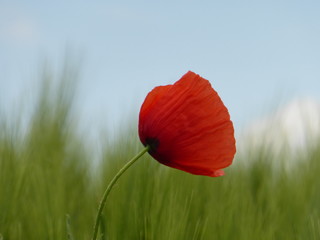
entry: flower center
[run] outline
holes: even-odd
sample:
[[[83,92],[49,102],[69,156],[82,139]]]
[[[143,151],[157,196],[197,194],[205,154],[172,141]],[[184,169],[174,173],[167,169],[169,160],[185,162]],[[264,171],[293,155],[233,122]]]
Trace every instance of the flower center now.
[[[156,138],[146,138],[146,145],[149,145],[150,146],[150,150],[147,152],[151,153],[149,154],[156,153],[156,151],[159,145],[159,140]]]

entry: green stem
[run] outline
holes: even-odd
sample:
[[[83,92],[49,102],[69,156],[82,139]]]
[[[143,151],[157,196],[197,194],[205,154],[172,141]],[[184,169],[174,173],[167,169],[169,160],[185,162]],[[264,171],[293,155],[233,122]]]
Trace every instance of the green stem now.
[[[112,188],[117,181],[124,172],[134,163],[143,155],[148,151],[149,151],[150,147],[147,145],[144,149],[133,158],[117,173],[109,184],[104,193],[99,205],[98,211],[95,222],[94,227],[93,235],[92,240],[96,240],[98,232],[100,218],[104,207],[108,196]]]

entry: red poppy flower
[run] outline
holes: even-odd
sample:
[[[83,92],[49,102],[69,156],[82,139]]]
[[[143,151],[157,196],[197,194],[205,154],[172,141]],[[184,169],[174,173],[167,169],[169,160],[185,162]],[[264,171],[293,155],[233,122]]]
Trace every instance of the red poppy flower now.
[[[178,81],[172,85],[160,86],[153,89],[147,96],[141,107],[139,118],[139,136],[142,143],[150,146],[149,154],[159,162],[165,165],[197,175],[203,175],[215,177],[225,175],[221,169],[229,166],[232,162],[236,151],[234,135],[234,129],[227,109],[216,92],[207,80],[194,73],[189,71]]]

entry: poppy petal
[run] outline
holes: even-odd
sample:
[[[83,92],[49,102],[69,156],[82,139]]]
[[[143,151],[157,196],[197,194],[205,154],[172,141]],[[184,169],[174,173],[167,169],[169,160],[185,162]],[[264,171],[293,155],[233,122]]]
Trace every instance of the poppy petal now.
[[[139,123],[139,133],[140,139],[144,145],[151,145],[150,153],[156,160],[165,165],[198,175],[217,176],[223,175],[222,168],[229,166],[232,162],[236,150],[235,146],[234,131],[228,110],[224,105],[217,93],[211,86],[210,82],[190,71],[178,81],[172,85],[163,86],[157,87],[150,92],[146,98],[140,110]]]

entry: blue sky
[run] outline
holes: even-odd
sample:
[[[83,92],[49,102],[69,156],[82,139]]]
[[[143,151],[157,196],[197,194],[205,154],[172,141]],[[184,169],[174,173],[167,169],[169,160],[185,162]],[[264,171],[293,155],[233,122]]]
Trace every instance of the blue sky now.
[[[147,93],[155,86],[173,83],[189,70],[193,71],[208,79],[226,104],[237,129],[240,129],[276,104],[300,97],[310,97],[320,101],[320,1],[147,1],[12,1],[1,0],[0,8],[0,106],[9,109],[25,97],[32,97],[36,90],[36,81],[43,59],[47,59],[58,69],[62,64],[67,48],[77,59],[81,59],[81,77],[77,101],[77,107],[82,121],[94,126],[106,125],[110,128],[119,128],[129,117],[137,117],[139,108]]]

